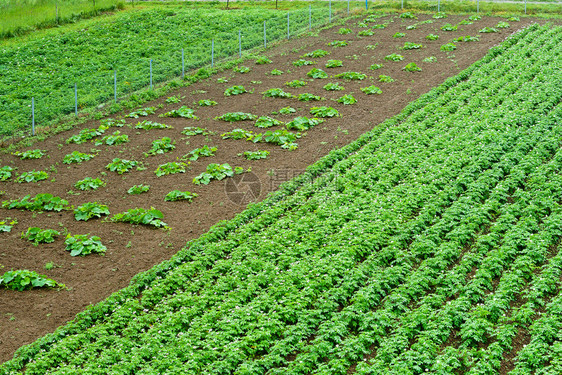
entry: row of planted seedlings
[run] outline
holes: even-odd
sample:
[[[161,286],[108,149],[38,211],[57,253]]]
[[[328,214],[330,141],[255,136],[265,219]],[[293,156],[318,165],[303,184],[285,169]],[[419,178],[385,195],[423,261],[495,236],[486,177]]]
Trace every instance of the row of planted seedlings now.
[[[424,257],[431,259],[433,253],[422,245],[414,255],[399,246],[409,237],[413,238],[431,224],[437,212],[451,211],[443,220],[450,223],[436,230],[446,233],[455,229],[454,213],[467,202],[453,203],[471,198],[468,187],[510,148],[500,149],[495,154],[482,144],[488,134],[480,135],[484,122],[465,129],[447,121],[437,121],[460,109],[456,103],[443,106],[466,91],[468,100],[477,88],[459,79],[445,84],[448,89],[441,97],[432,93],[422,97],[408,119],[394,127],[383,127],[373,132],[366,147],[339,163],[316,184],[309,184],[263,211],[246,225],[239,226],[237,231],[215,236],[216,240],[190,244],[185,250],[184,262],[166,270],[161,279],[147,278],[152,283],[136,286],[137,293],[143,289],[140,299],[127,298],[110,310],[119,319],[105,318],[89,329],[83,328],[51,345],[50,351],[39,354],[26,368],[33,373],[59,366],[84,366],[92,370],[97,366],[94,358],[115,369],[164,371],[171,368],[195,371],[246,369],[272,369],[286,364],[298,372],[307,372],[312,360],[321,361],[319,354],[301,352],[298,361],[288,362],[287,355],[304,351],[310,336],[319,328],[322,332],[331,327],[334,340],[318,347],[327,355],[342,329],[330,320],[347,301],[367,301],[359,297],[350,299],[371,277],[388,275],[397,278],[396,284],[388,284],[390,288],[401,283]],[[478,82],[511,57],[509,46],[526,35],[522,32],[503,46],[496,47],[481,68],[483,73],[475,68],[470,71]],[[469,109],[480,115],[495,108],[495,102],[487,108],[474,100]],[[76,348],[73,359],[68,361],[56,355],[64,348]],[[400,308],[399,300],[386,298],[386,309]],[[366,287],[381,285],[381,300],[388,280],[377,283],[373,279]],[[413,201],[411,191],[428,191]],[[381,322],[372,313],[364,316],[373,323]],[[490,79],[490,93],[501,88]],[[507,142],[515,143],[517,137],[503,134]],[[93,342],[88,338],[101,334],[105,339]],[[404,228],[404,220],[415,219],[408,228]],[[422,216],[416,219],[420,208],[427,207]],[[121,334],[108,336],[101,333],[109,331]],[[396,154],[389,158],[388,149],[396,150]],[[164,344],[168,348],[164,354],[160,349]],[[446,165],[441,163],[453,154]],[[488,151],[488,158],[479,158]],[[442,194],[431,194],[443,190]]]

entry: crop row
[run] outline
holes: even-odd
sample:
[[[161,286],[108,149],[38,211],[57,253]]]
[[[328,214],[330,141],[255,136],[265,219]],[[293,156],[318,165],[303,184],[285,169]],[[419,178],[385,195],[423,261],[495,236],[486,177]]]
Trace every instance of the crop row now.
[[[462,262],[481,239],[481,231],[497,226],[498,243],[508,236],[523,213],[509,211],[535,201],[538,188],[525,189],[526,175],[545,179],[557,169],[534,170],[557,160],[548,133],[556,140],[559,93],[548,63],[557,55],[558,29],[536,26],[522,31],[491,51],[486,58],[408,106],[403,113],[388,121],[346,148],[336,151],[309,168],[308,173],[283,187],[279,192],[193,242],[172,259],[135,278],[130,287],[81,314],[75,321],[22,350],[2,368],[7,374],[25,367],[27,373],[69,373],[82,370],[88,373],[256,373],[344,373],[378,344],[377,357],[356,369],[365,372],[386,367],[410,341],[426,332],[423,319],[429,306],[442,313],[443,298],[451,289],[480,284],[457,283],[456,273],[467,271],[465,263],[484,262],[487,256]],[[530,193],[515,204],[505,203],[519,190]],[[469,311],[475,301],[460,305]],[[516,255],[506,254],[505,266]],[[525,56],[535,50],[531,64]],[[490,242],[490,254],[496,246]]]

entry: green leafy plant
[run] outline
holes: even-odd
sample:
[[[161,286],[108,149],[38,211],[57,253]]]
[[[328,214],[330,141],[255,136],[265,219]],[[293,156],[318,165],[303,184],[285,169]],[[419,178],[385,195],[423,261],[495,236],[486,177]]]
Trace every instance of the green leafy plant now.
[[[433,63],[437,61],[437,58],[434,56],[429,56],[431,57],[427,57],[422,60],[422,62],[431,63]]]
[[[225,77],[219,77],[218,79],[217,77],[217,82],[220,83],[228,83],[229,80]]]
[[[349,34],[353,32],[352,31],[350,28],[341,28],[338,30],[338,34],[343,35]]]
[[[399,17],[403,19],[417,19],[417,16],[410,12],[404,12],[406,13],[402,13]]]
[[[504,21],[500,21],[495,27],[498,29],[508,28],[510,27],[509,23]]]
[[[47,287],[54,288],[65,288],[64,284],[59,283],[52,279],[48,278],[44,275],[41,275],[33,271],[25,270],[12,270],[4,273],[0,278],[0,287],[4,287],[7,289],[18,291],[22,291],[35,288]]]
[[[212,100],[207,99],[203,99],[198,101],[198,105],[202,107],[210,106],[214,106],[218,104],[217,102]]]
[[[77,144],[81,144],[86,142],[94,138],[103,134],[107,128],[105,127],[100,127],[96,129],[84,129],[79,132],[79,134],[69,137],[66,141],[67,144],[73,143]]]
[[[100,120],[100,128],[103,128],[108,129],[111,127],[122,127],[126,125],[126,121],[123,119],[119,119],[119,120],[112,118],[108,118]]]
[[[84,191],[89,190],[96,190],[101,187],[107,185],[104,181],[99,178],[98,178],[87,177],[82,180],[77,181],[74,186],[80,190]]]
[[[122,213],[115,214],[110,220],[113,222],[127,222],[133,224],[140,224],[149,226],[153,226],[159,228],[168,228],[167,224],[161,220],[164,218],[163,213],[153,207],[148,210],[141,208],[134,208]]]
[[[401,48],[404,50],[406,50],[419,49],[423,47],[423,45],[418,43],[409,42],[405,42],[403,47]]]
[[[393,36],[393,38],[401,38],[406,36],[406,34],[401,32],[396,32]]]
[[[259,128],[268,128],[274,126],[282,125],[284,124],[280,121],[268,116],[262,116],[257,119],[255,124],[253,125]]]
[[[286,82],[285,85],[291,87],[295,88],[302,87],[307,85],[307,82],[299,80],[294,80],[292,81]]]
[[[3,232],[11,232],[11,229],[18,223],[17,219],[7,218],[3,220],[0,220],[0,233]]]
[[[88,202],[75,208],[74,213],[75,219],[78,221],[87,221],[93,218],[99,218],[103,215],[109,215],[110,213],[107,205],[105,205],[95,202]]]
[[[473,22],[469,20],[462,20],[457,24],[460,25],[469,25],[473,24]]]
[[[366,87],[361,89],[362,92],[368,95],[377,94],[382,94],[382,90],[380,88],[373,85]]]
[[[434,19],[440,19],[447,18],[447,17],[446,13],[442,12],[438,12],[431,17]]]
[[[412,30],[417,29],[418,26],[415,24],[411,25],[408,25],[406,28],[406,30]]]
[[[440,27],[441,30],[446,31],[456,31],[458,28],[458,26],[447,23]]]
[[[91,160],[96,155],[92,154],[82,153],[78,151],[73,151],[72,153],[68,154],[63,158],[63,164],[81,163],[85,161]]]
[[[368,30],[363,30],[359,31],[357,35],[360,37],[363,36],[373,36],[375,34],[373,30],[367,29]]]
[[[126,117],[130,118],[134,118],[145,117],[150,115],[155,114],[156,108],[157,107],[147,107],[145,108],[139,109],[126,115]]]
[[[278,112],[283,115],[288,115],[296,112],[297,111],[293,108],[289,106],[281,108]]]
[[[327,67],[325,68],[332,68],[341,67],[343,66],[343,62],[340,60],[328,60],[325,66]]]
[[[27,195],[19,201],[18,200],[2,201],[2,208],[13,209],[24,209],[32,211],[55,211],[59,212],[65,209],[69,206],[69,202],[61,198],[48,193],[38,194],[33,198],[29,195]]]
[[[453,43],[449,43],[442,45],[440,48],[441,51],[452,51],[456,49],[457,48],[455,44]]]
[[[244,66],[237,66],[233,68],[233,71],[239,73],[243,74],[246,73],[250,72],[252,70],[248,67]]]
[[[165,197],[164,201],[175,201],[186,200],[190,202],[196,197],[199,196],[195,193],[192,193],[188,191],[173,190],[168,193]]]
[[[52,229],[46,229],[42,230],[41,228],[37,227],[29,227],[25,233],[22,232],[21,237],[30,241],[35,245],[37,245],[40,243],[51,243],[55,241],[56,236],[60,235],[60,232]]]
[[[385,29],[387,26],[387,24],[376,24],[371,27],[373,29]]]
[[[182,98],[180,96],[176,95],[175,96],[171,96],[166,99],[165,102],[168,104],[176,104],[180,102]]]
[[[203,135],[207,135],[212,134],[212,132],[205,128],[195,127],[185,127],[183,131],[181,133],[188,136]]]
[[[335,109],[331,107],[323,106],[319,107],[313,107],[310,109],[310,113],[314,116],[322,118],[340,117],[340,116],[339,112]]]
[[[331,52],[320,49],[318,49],[316,50],[305,54],[301,57],[303,57],[320,58],[330,54],[330,53]]]
[[[153,155],[162,154],[173,151],[175,148],[175,141],[173,141],[168,137],[162,137],[164,138],[154,140],[152,143],[151,148],[145,155]]]
[[[311,65],[315,64],[315,62],[308,60],[302,59],[300,59],[293,62],[292,63],[293,65],[298,67],[303,66]]]
[[[226,132],[221,135],[223,139],[230,139],[237,140],[242,139],[249,140],[253,139],[254,135],[252,131],[249,131],[242,129],[237,128],[229,132]]]
[[[508,21],[513,22],[518,22],[520,21],[520,17],[516,16],[511,16],[507,18]]]
[[[399,54],[393,53],[392,54],[385,56],[385,58],[384,59],[388,61],[402,61],[404,58],[405,57]]]
[[[433,34],[428,34],[425,38],[425,39],[433,41],[439,39],[439,35]]]
[[[224,92],[224,96],[231,96],[243,94],[249,92],[241,85],[236,85],[226,89]]]
[[[128,172],[133,168],[139,166],[139,162],[132,160],[122,159],[118,158],[114,158],[110,163],[106,165],[106,169],[121,174]]]
[[[246,151],[242,153],[238,154],[238,156],[242,156],[246,158],[248,160],[254,160],[265,159],[271,153],[268,151],[263,150],[259,150],[257,151]]]
[[[324,99],[326,99],[319,96],[309,93],[303,93],[298,95],[298,100],[301,101],[309,102],[310,101],[319,101]]]
[[[379,43],[377,41],[377,43],[365,46],[365,48],[369,50],[373,50],[376,49]]]
[[[94,253],[102,254],[106,252],[107,248],[106,246],[102,244],[100,237],[96,236],[89,237],[88,238],[89,234],[79,235],[72,235],[68,234],[66,240],[65,239],[66,250],[69,251],[71,256],[76,256],[80,255],[83,256],[88,255]]]
[[[377,63],[373,64],[368,68],[371,70],[375,70],[383,68],[383,64],[375,64]]]
[[[121,135],[120,131],[115,131],[114,133],[110,135],[106,135],[99,140],[95,142],[95,145],[117,145],[129,142],[129,140],[128,135],[125,134]]]
[[[309,118],[302,116],[298,117],[297,117],[290,122],[286,124],[287,129],[292,130],[292,129],[300,131],[305,131],[310,129],[324,122],[324,120],[317,118]]]
[[[178,109],[175,109],[165,113],[164,113],[158,116],[161,117],[184,118],[193,119],[198,119],[198,117],[194,115],[195,111],[193,109],[186,107],[188,106],[183,106]]]
[[[258,65],[268,64],[272,63],[272,60],[265,56],[259,56],[258,58],[257,56],[255,63]]]
[[[272,75],[282,75],[284,72],[278,69],[274,69],[269,73]]]
[[[323,88],[328,91],[339,91],[344,90],[344,87],[342,86],[338,83],[329,83],[325,85],[324,84]]]
[[[154,172],[158,178],[159,177],[166,175],[181,173],[185,173],[185,167],[188,165],[182,162],[169,162],[164,164],[159,165],[155,171]]]
[[[297,148],[296,140],[300,137],[300,133],[294,133],[290,132],[286,129],[278,129],[274,131],[269,130],[262,134],[258,134],[254,136],[253,141],[254,143],[261,142],[269,143],[273,144],[278,145],[285,149],[293,150]]]
[[[217,147],[209,147],[208,145],[204,145],[204,146],[195,149],[191,151],[186,155],[182,158],[183,160],[188,159],[191,161],[196,161],[201,157],[210,157],[215,155],[213,154],[217,151]]]
[[[16,169],[15,167],[8,166],[4,166],[0,168],[0,181],[6,181],[8,180],[12,177],[13,173]]]
[[[356,104],[357,102],[357,101],[352,95],[348,94],[347,94],[337,99],[337,102],[345,105],[349,105]]]
[[[316,68],[312,68],[306,75],[314,79],[321,79],[328,78],[328,74],[321,69]]]
[[[128,194],[135,195],[141,194],[149,191],[150,187],[150,185],[138,184],[140,185],[134,185],[130,188],[127,191]]]
[[[452,41],[456,42],[470,42],[479,41],[479,36],[472,36],[468,35],[466,36],[462,36],[457,38]]]
[[[368,77],[364,74],[359,72],[345,72],[334,76],[337,78],[341,78],[347,80],[363,80]]]
[[[284,91],[283,89],[279,88],[272,88],[262,93],[264,97],[281,98],[291,98],[294,96],[293,95]]]
[[[220,164],[212,163],[207,166],[206,171],[197,176],[193,179],[193,183],[199,185],[201,184],[206,185],[210,183],[213,179],[221,180],[227,177],[232,177],[235,173],[238,174],[243,172],[243,168],[237,168],[233,169],[228,163]]]
[[[423,70],[413,62],[409,63],[402,69],[409,72],[413,72],[420,71]]]
[[[156,129],[168,129],[172,128],[171,126],[164,124],[151,121],[147,120],[144,120],[144,121],[137,123],[135,127],[137,129],[149,130]]]
[[[215,119],[224,121],[228,122],[245,121],[256,120],[257,116],[250,113],[238,112],[229,112],[215,118]]]
[[[14,155],[20,157],[20,159],[24,160],[29,159],[39,159],[45,155],[44,151],[43,151],[39,149],[33,149],[35,150],[22,151],[18,151],[11,153]]]
[[[24,172],[17,177],[16,182],[21,183],[28,183],[37,182],[45,180],[49,178],[49,174],[47,172],[43,171],[39,171],[31,170],[33,171]]]
[[[348,45],[348,43],[347,41],[335,40],[337,41],[333,41],[326,44],[333,47],[343,47]]]
[[[396,81],[394,79],[387,75],[379,75],[379,82],[384,82],[388,83]]]

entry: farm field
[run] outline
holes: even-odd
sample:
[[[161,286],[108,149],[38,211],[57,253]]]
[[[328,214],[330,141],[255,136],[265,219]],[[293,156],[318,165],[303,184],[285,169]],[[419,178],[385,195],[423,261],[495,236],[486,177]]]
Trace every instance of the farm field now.
[[[480,371],[525,373],[533,367],[556,371],[556,337],[545,328],[559,326],[559,235],[556,195],[558,170],[560,84],[558,74],[560,28],[535,25],[516,34],[477,63],[403,109],[408,102],[485,56],[489,49],[531,22],[492,17],[469,20],[468,16],[401,18],[398,14],[357,20],[276,47],[254,60],[134,110],[66,132],[32,146],[44,154],[41,158],[21,160],[27,155],[2,155],[0,166],[15,168],[3,184],[1,219],[18,219],[10,232],[4,234],[0,262],[5,269],[32,269],[67,285],[64,290],[37,289],[22,293],[0,288],[1,338],[7,361],[17,347],[53,330],[89,305],[128,285],[132,276],[161,262],[165,262],[134,278],[132,285],[80,315],[76,321],[19,352],[0,372],[54,373],[58,367],[95,373],[98,366],[119,373],[218,373],[359,373]],[[158,208],[171,231],[97,219],[77,221],[73,211],[36,212],[7,209],[14,201],[48,192],[77,207],[91,201],[107,205],[112,217],[133,208]],[[65,233],[98,235],[107,249],[104,256],[71,257],[64,249]],[[226,163],[246,171],[220,182],[193,184],[210,163]],[[216,118],[237,112],[270,117],[289,125],[290,133],[281,133],[284,126],[268,118],[272,128],[258,128],[255,120],[228,122]],[[31,226],[61,231],[52,243],[36,245],[20,236]],[[306,173],[240,215],[248,200],[260,199],[319,159]],[[164,197],[175,188],[197,194],[192,201],[165,202]],[[87,177],[99,178],[106,184],[95,191],[81,191],[74,184]],[[106,168],[117,158],[138,162],[131,171],[120,174]],[[176,161],[185,172],[158,177],[159,166]],[[246,151],[269,151],[266,159],[250,161],[238,155]],[[183,105],[195,110],[198,119],[172,117]],[[331,108],[315,111],[315,107],[333,107],[340,115],[307,122],[301,118],[327,115]],[[33,176],[31,171],[48,173],[43,183],[16,182]],[[93,155],[78,163],[62,162],[75,151]],[[217,148],[214,156],[188,160],[206,146]],[[149,192],[132,196],[126,190],[139,184],[150,185]],[[157,122],[173,128],[144,130],[136,127]],[[299,132],[302,137],[286,141],[273,135],[276,130],[286,138]],[[198,238],[220,219],[232,219]],[[169,261],[187,240],[193,240]],[[479,32],[495,26],[498,32]],[[280,114],[288,106],[296,112]],[[266,143],[268,132],[276,144]]]

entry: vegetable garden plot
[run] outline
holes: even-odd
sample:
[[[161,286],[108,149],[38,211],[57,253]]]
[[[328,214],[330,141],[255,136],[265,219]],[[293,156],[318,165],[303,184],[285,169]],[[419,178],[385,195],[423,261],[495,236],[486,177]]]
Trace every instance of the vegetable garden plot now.
[[[171,260],[137,276],[129,287],[80,315],[77,320],[18,352],[18,356],[0,368],[6,372],[51,373],[66,371],[137,373],[326,373],[498,373],[510,365],[515,373],[556,373],[558,332],[560,325],[560,257],[557,246],[562,235],[560,202],[562,88],[557,63],[562,53],[560,28],[534,25],[493,48],[484,59],[406,107],[401,114],[309,167],[307,174],[285,186],[278,192],[189,244]],[[512,347],[521,329],[531,338],[525,347]],[[515,360],[506,365],[502,361],[513,349]]]

